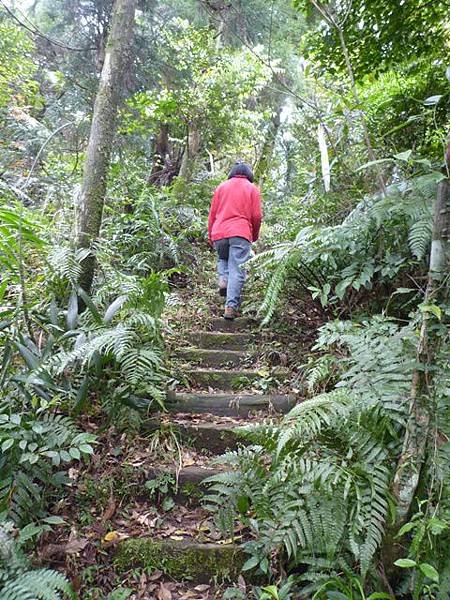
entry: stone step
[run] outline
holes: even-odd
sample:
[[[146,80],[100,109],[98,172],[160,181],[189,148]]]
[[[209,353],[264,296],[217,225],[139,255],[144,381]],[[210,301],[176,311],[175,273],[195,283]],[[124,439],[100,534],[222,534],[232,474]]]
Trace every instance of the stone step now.
[[[238,366],[251,357],[244,352],[236,350],[219,350],[196,348],[187,348],[182,350],[177,351],[177,356],[186,361],[192,363],[213,367],[225,365]]]
[[[285,413],[289,411],[296,403],[296,398],[292,395],[281,395],[235,394],[231,393],[217,394],[168,393],[166,407],[170,412],[199,413],[211,413],[217,415],[240,416],[246,416],[253,411],[259,411]]]
[[[206,479],[222,472],[221,469],[192,466],[188,466],[180,469],[177,475],[176,469],[161,469],[155,468],[148,472],[148,480],[156,479],[163,474],[169,473],[173,475],[173,479],[174,485],[168,495],[172,497],[176,503],[191,508],[199,505],[204,495],[206,488],[203,482]]]
[[[149,571],[160,570],[167,576],[175,580],[188,580],[198,583],[210,583],[214,580],[221,581],[225,580],[230,581],[237,579],[247,556],[237,544],[204,543],[188,539],[182,540],[162,539],[146,536],[142,537],[125,539],[117,545],[114,560],[114,565],[119,572],[126,572],[136,568],[144,568]]]
[[[236,319],[232,320],[227,320],[222,317],[210,319],[209,328],[214,331],[223,332],[238,332],[248,329],[256,324],[256,322],[246,317],[240,317]]]
[[[199,451],[206,450],[213,454],[221,454],[227,451],[236,449],[239,444],[246,444],[245,440],[241,440],[235,433],[235,429],[241,423],[216,423],[212,421],[192,422],[182,420],[178,422],[176,413],[170,423],[170,428],[184,441],[188,441],[190,445]],[[143,432],[148,433],[161,428],[161,421],[157,419],[152,419],[143,423],[142,428]],[[245,421],[241,422],[242,426],[248,423]]]
[[[210,332],[207,331],[203,332],[193,332],[188,336],[193,346],[200,348],[222,350],[242,350],[252,343],[254,339],[252,335],[244,333],[240,333],[217,331]]]
[[[221,390],[233,390],[238,391],[250,386],[264,377],[258,372],[253,370],[239,369],[210,369],[199,368],[195,369],[187,369],[183,371],[192,385],[201,389],[215,388]],[[270,374],[281,382],[286,378],[288,372],[283,369],[279,369]]]

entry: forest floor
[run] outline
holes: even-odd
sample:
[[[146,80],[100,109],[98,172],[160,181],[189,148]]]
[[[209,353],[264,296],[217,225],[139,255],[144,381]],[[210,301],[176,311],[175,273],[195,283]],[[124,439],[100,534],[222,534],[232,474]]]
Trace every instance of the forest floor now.
[[[191,435],[180,435],[181,430],[191,432],[203,427],[218,431],[268,418],[277,419],[281,416],[269,405],[262,410],[251,410],[243,416],[230,409],[224,413],[185,411],[153,413],[138,423],[134,434],[121,432],[117,427],[102,429],[101,419],[94,414],[85,420],[84,428],[99,437],[92,463],[84,467],[69,469],[68,495],[54,507],[53,513],[62,517],[66,525],[42,537],[38,553],[40,564],[65,570],[82,600],[103,600],[114,589],[121,587],[130,591],[134,599],[185,600],[222,598],[226,586],[212,581],[179,581],[151,565],[143,568],[138,565],[117,572],[114,560],[117,547],[125,540],[149,536],[154,540],[229,544],[217,527],[211,514],[202,504],[201,472],[209,473],[211,459],[222,450],[214,441],[205,443]],[[264,398],[271,394],[294,394],[298,399],[302,385],[301,368],[310,352],[317,327],[323,323],[323,313],[313,305],[286,305],[282,321],[262,329],[258,327],[257,307],[260,299],[262,283],[250,277],[243,302],[243,316],[253,320],[252,341],[248,347],[248,361],[238,366],[256,373],[255,379],[239,381],[237,388],[238,398],[250,396]],[[178,354],[191,346],[190,338],[205,330],[205,324],[220,317],[222,309],[216,286],[212,253],[203,253],[196,258],[195,279],[186,281],[185,287],[173,287],[165,315],[165,336],[169,359],[169,394],[211,394],[232,394],[217,383],[199,385],[185,374],[189,367],[194,374],[198,366]],[[247,534],[237,524],[233,535],[236,541],[244,539]],[[245,582],[241,575],[236,584],[244,592]],[[190,480],[189,472],[197,473],[195,482]],[[223,370],[234,368],[225,363]],[[284,374],[282,378],[277,374],[281,368]]]

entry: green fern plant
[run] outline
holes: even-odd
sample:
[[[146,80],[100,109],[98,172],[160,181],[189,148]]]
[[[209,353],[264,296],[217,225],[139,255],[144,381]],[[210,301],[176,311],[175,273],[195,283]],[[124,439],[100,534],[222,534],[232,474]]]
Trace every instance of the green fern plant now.
[[[3,600],[61,600],[76,597],[67,578],[59,572],[47,569],[31,569],[29,561],[13,538],[11,525],[6,522],[0,524],[0,595]]]
[[[10,406],[2,405],[0,415],[0,516],[13,520],[16,525],[22,526],[34,521],[45,521],[48,515],[47,510],[48,501],[64,482],[64,473],[60,468],[92,454],[95,438],[92,434],[80,432],[69,418],[44,409],[36,402],[37,406],[34,410],[29,406],[20,412],[12,410]],[[54,467],[59,467],[58,473]]]
[[[367,197],[356,206],[339,225],[316,227],[309,226],[301,229],[293,241],[281,243],[252,259],[249,264],[258,271],[261,277],[268,279],[265,296],[261,308],[265,324],[272,318],[282,291],[291,281],[305,290],[313,290],[314,297],[319,297],[323,305],[341,302],[352,293],[363,289],[372,290],[374,286],[392,282],[413,265],[422,266],[430,245],[431,235],[433,203],[441,174],[432,172],[391,186],[386,197]]]
[[[279,424],[258,424],[239,429],[239,434],[253,444],[221,458],[232,467],[232,471],[211,479],[208,505],[216,514],[220,526],[231,526],[237,517],[252,530],[256,539],[246,546],[250,556],[245,568],[258,568],[265,573],[270,572],[270,557],[278,556],[290,566],[307,565],[307,571],[303,578],[315,590],[338,570],[341,559],[359,570],[363,581],[366,576],[383,539],[390,500],[390,486],[396,453],[400,450],[400,433],[404,418],[404,398],[413,368],[413,334],[410,328],[402,328],[387,319],[374,318],[363,323],[338,322],[324,326],[320,332],[316,348],[329,352],[337,346],[341,355],[342,371],[340,380],[334,390],[305,400],[290,411]]]

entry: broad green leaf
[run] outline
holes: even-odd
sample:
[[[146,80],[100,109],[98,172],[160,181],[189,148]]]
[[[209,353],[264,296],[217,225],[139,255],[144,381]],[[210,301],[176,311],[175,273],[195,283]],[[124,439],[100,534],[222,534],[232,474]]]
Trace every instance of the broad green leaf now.
[[[442,311],[440,307],[434,304],[423,304],[419,306],[421,312],[428,312],[434,314],[440,321],[442,317]]]
[[[78,290],[78,294],[84,302],[86,306],[94,318],[97,323],[102,323],[103,320],[97,308],[90,297],[83,288],[79,287]]]
[[[42,533],[42,527],[37,525],[34,523],[30,523],[19,531],[19,539],[20,543],[23,543],[34,537],[36,535]]]
[[[75,416],[79,415],[84,409],[89,389],[90,376],[86,374],[83,379],[79,388],[77,392],[76,400],[73,409],[72,414]]]
[[[79,452],[78,448],[70,448],[69,451],[70,456],[74,459],[77,460],[79,460],[81,456],[80,451]]]
[[[410,148],[409,150],[393,155],[395,159],[404,161],[408,161],[410,159],[412,152],[412,151]]]
[[[401,537],[406,533],[410,531],[416,527],[417,525],[417,523],[413,522],[408,522],[401,528],[395,537],[397,538]]]
[[[27,347],[23,345],[18,342],[15,342],[16,347],[18,348],[19,352],[30,370],[34,370],[38,368],[40,363],[37,356],[32,353]]]
[[[356,171],[357,172],[359,171],[375,165],[382,164],[388,162],[392,162],[392,158],[386,158],[382,159],[379,159],[367,162],[360,166]]]
[[[244,564],[242,568],[242,572],[243,571],[249,570],[255,568],[259,563],[259,559],[255,556],[253,556],[247,560]]]
[[[265,593],[272,595],[270,596],[276,600],[279,600],[279,596],[277,586],[273,585],[269,585],[269,586],[262,588]]]
[[[442,95],[433,95],[424,100],[423,104],[426,106],[433,106],[437,104],[440,100],[442,97]]]
[[[103,319],[105,323],[109,323],[127,300],[129,298],[125,295],[121,295],[113,301],[106,311]]]
[[[3,442],[1,448],[2,452],[5,452],[13,446],[15,441],[13,438],[9,438]]]
[[[427,563],[420,563],[419,566],[420,571],[428,578],[437,583],[439,583],[439,574],[437,570],[431,565]]]
[[[53,525],[59,525],[66,524],[65,520],[59,516],[55,515],[51,515],[42,519],[43,521],[44,522]]]
[[[417,566],[417,563],[413,560],[405,558],[403,559],[399,559],[394,562],[394,566],[395,565],[402,568],[411,568]]]
[[[77,294],[75,290],[73,290],[70,296],[69,301],[66,319],[67,326],[69,330],[73,330],[76,328],[78,320],[78,299]]]
[[[93,454],[93,447],[88,444],[81,444],[79,448],[80,451],[84,454]]]

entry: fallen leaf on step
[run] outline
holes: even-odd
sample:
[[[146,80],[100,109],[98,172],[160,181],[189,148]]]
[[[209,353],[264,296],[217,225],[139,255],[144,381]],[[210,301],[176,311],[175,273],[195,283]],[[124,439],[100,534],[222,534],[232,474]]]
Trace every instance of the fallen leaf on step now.
[[[106,534],[103,539],[105,540],[103,541],[109,542],[116,541],[119,537],[119,535],[117,531],[111,531]]]

